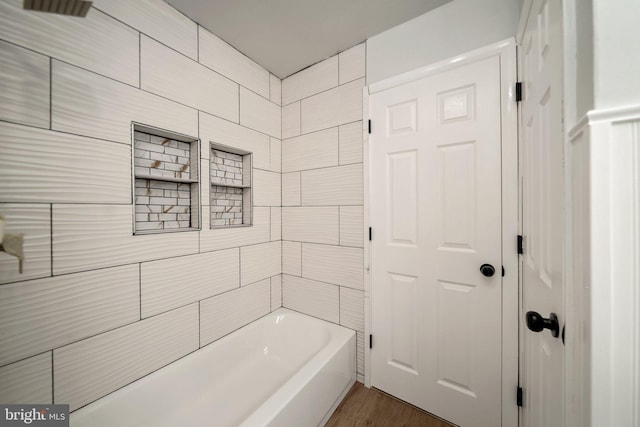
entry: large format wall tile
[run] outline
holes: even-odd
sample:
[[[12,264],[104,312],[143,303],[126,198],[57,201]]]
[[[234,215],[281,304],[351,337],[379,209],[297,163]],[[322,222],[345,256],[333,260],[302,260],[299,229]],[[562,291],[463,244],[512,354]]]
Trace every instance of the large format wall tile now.
[[[282,273],[284,274],[296,276],[301,276],[302,272],[301,253],[302,243],[300,242],[282,241],[282,252],[283,256],[282,269]]]
[[[240,87],[240,124],[259,131],[276,138],[281,138],[281,107],[268,100],[263,98],[247,89]]]
[[[280,106],[282,105],[282,81],[277,77],[273,75],[270,75],[270,100]]]
[[[363,162],[363,137],[362,120],[354,123],[343,125],[339,127],[339,164],[342,165]]]
[[[270,148],[271,152],[270,155],[271,159],[270,170],[277,172],[281,172],[282,154],[282,141],[276,138],[270,137]]]
[[[278,275],[271,278],[271,311],[273,311],[281,307],[282,307],[282,275]]]
[[[0,288],[0,365],[10,363],[69,343],[83,338],[139,320],[139,269],[137,265],[129,265],[119,267],[3,285]]]
[[[169,259],[142,263],[140,268],[141,280],[141,314],[143,318],[195,302],[231,290],[240,286],[239,269],[240,256],[238,248],[173,258]]]
[[[209,220],[209,206],[203,206],[203,222],[204,226],[200,234],[200,251],[203,252],[262,243],[266,243],[270,241],[270,207],[254,207],[253,212],[253,225],[249,227],[224,228],[212,229],[208,228]]]
[[[52,403],[52,356],[50,351],[39,355],[4,366],[0,368],[0,400],[4,405],[9,404],[24,404],[28,402],[43,404],[48,404]]]
[[[362,43],[342,52],[338,55],[339,59],[339,84],[343,84],[359,78],[365,77],[366,61],[366,44]]]
[[[141,88],[148,91],[229,120],[238,122],[238,84],[190,59],[143,35],[141,41]]]
[[[356,289],[364,289],[363,262],[363,249],[337,246],[303,243],[302,248],[302,276],[306,278],[331,283]]]
[[[200,334],[201,346],[208,344],[237,329],[269,313],[271,304],[271,293],[270,278],[254,284],[240,288],[200,302]]]
[[[282,207],[271,207],[270,209],[271,219],[270,241],[278,241],[282,239],[282,235],[281,231],[282,227]]]
[[[269,72],[245,55],[240,52],[230,45],[202,27],[199,28],[199,62],[232,80],[268,99],[270,98],[270,76]]]
[[[81,18],[23,10],[21,0],[2,0],[0,4],[0,38],[30,49],[137,87],[139,83],[139,32],[95,9],[90,10],[86,18]]]
[[[339,82],[338,71],[338,57],[335,56],[326,60],[316,64],[285,79],[282,84],[282,105],[287,105],[291,103],[337,86]]]
[[[339,244],[339,215],[338,206],[333,207],[315,207],[311,208],[303,207],[284,207],[282,216],[283,220],[283,231],[282,229],[283,240],[310,242],[332,244]]]
[[[115,18],[191,58],[197,61],[198,31],[197,24],[177,10],[162,0],[138,0],[134,1],[126,0],[93,0],[93,6]]]
[[[257,169],[253,169],[253,202],[254,206],[281,206],[281,174]]]
[[[44,277],[51,275],[51,231],[50,222],[51,210],[49,204],[10,204],[0,203],[0,215],[5,216],[5,232],[15,234],[24,233],[24,240],[23,249],[25,257],[22,275],[19,271],[18,259],[4,252],[0,252],[0,284]],[[1,182],[6,182],[3,178]]]
[[[294,172],[290,173],[282,173],[282,206],[301,206],[301,195],[300,191],[301,187],[301,176],[300,172]]]
[[[281,241],[248,246],[240,248],[241,275],[241,285],[244,286],[276,275],[281,274],[282,262],[281,256],[282,252]]]
[[[198,136],[198,118],[196,110],[166,99],[64,63],[53,60],[52,73],[52,129],[130,144],[131,140],[131,122],[133,121],[192,136]]]
[[[302,206],[335,205],[363,205],[363,171],[362,164],[351,165],[313,170],[303,171],[301,188],[302,200]]]
[[[364,79],[359,79],[354,81],[327,91],[302,100],[301,107],[302,120],[301,123],[301,131],[303,134],[340,125],[362,120],[363,110],[363,95]]]
[[[312,280],[286,275],[283,275],[283,306],[303,313],[336,323],[339,323],[339,287],[331,284],[317,282]]]
[[[77,136],[5,123],[0,123],[0,179],[3,183],[0,187],[0,200],[9,202],[72,203],[131,203],[131,148],[127,145],[101,140]]]
[[[290,104],[286,106],[282,107],[282,139],[298,136],[300,135],[300,126],[301,122],[300,111],[300,102],[299,101]]]
[[[338,127],[328,129],[288,139],[283,140],[283,149],[282,166],[283,172],[289,172],[310,169],[334,166],[338,166]]]
[[[49,128],[50,112],[50,58],[5,42],[0,41],[0,120],[45,128]]]
[[[152,372],[198,349],[198,304],[191,305],[156,316],[54,350],[54,394],[56,402],[69,403],[71,411],[87,404]]]
[[[340,245],[346,246],[364,247],[363,234],[363,223],[364,219],[363,208],[362,206],[340,206]]]
[[[53,258],[54,274],[60,274],[128,263],[139,262],[198,253],[198,232],[193,231],[142,235],[132,235],[133,219],[132,205],[70,205],[53,205]]]
[[[341,325],[355,330],[360,332],[364,332],[364,291],[352,289],[344,287],[340,287],[340,323]]]

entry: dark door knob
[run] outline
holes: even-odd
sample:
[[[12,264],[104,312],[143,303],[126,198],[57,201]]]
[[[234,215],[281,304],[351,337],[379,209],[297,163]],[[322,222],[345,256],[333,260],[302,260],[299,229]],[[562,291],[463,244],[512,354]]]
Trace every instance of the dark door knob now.
[[[538,313],[534,311],[528,311],[526,314],[526,322],[527,326],[531,331],[538,332],[542,331],[544,329],[549,329],[553,337],[559,337],[559,324],[557,315],[555,313],[551,313],[548,319],[544,318]]]
[[[483,264],[482,266],[481,264],[480,270],[483,275],[487,277],[492,277],[495,273],[495,269],[492,265],[488,264]]]

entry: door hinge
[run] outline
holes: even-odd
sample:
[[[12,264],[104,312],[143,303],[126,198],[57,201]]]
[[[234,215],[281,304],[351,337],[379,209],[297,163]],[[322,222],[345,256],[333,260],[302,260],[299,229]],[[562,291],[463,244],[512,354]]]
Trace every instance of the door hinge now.
[[[373,240],[372,239],[372,229],[373,228],[369,227],[368,232],[369,241]]]
[[[517,253],[519,254],[523,254],[524,252],[523,246],[524,244],[524,239],[522,235],[518,235],[517,238]]]
[[[522,407],[523,405],[523,392],[524,392],[522,387],[517,387],[516,398],[516,402],[518,407]]]
[[[368,133],[371,134],[372,132],[372,123],[370,119],[368,121]]]
[[[516,82],[515,87],[515,98],[516,102],[518,102],[522,101],[522,83],[520,82]]]
[[[502,267],[502,277],[506,276],[505,275],[505,270],[503,265]]]
[[[369,347],[371,350],[373,343],[373,338],[371,333],[369,336]]]

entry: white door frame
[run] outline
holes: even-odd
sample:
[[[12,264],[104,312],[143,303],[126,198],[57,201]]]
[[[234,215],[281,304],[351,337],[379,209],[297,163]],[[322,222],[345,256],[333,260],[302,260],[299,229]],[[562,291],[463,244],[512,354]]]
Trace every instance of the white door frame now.
[[[369,136],[367,122],[369,115],[369,95],[473,62],[496,56],[500,58],[501,86],[502,177],[502,264],[505,270],[503,279],[502,330],[502,425],[506,427],[518,425],[518,409],[516,405],[516,390],[518,383],[518,333],[519,293],[517,244],[518,226],[518,161],[517,128],[517,104],[515,100],[516,66],[516,43],[514,38],[509,39],[424,67],[372,84],[364,88],[363,106],[364,164],[364,236],[368,236],[370,222],[370,205],[371,193],[369,168],[370,164]],[[370,274],[371,252],[371,242],[365,246],[365,315],[364,354],[365,367],[364,382],[366,387],[371,387],[369,336],[371,332],[371,278]]]

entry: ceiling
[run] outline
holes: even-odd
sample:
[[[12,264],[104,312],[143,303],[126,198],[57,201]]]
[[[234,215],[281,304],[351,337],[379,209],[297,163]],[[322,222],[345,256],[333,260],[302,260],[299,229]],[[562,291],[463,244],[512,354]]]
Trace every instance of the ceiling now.
[[[166,0],[177,9],[230,44],[278,77],[283,78],[359,43],[370,37],[436,8],[453,0]]]

